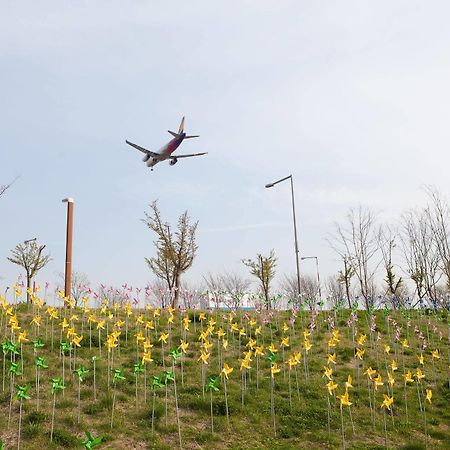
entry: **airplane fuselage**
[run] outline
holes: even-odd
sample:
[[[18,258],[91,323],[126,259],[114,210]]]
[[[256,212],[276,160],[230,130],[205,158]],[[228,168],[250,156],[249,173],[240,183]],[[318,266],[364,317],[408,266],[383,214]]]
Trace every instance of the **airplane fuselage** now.
[[[153,169],[156,164],[162,161],[169,159],[174,151],[180,146],[184,139],[184,135],[174,138],[158,150],[160,156],[156,157],[151,157],[147,160],[144,158],[147,162],[147,166]]]
[[[187,135],[184,131],[184,118],[183,116],[179,127],[178,132],[167,130],[173,137],[169,142],[162,147],[156,152],[147,149],[127,140],[124,142],[145,154],[142,160],[146,163],[147,167],[152,168],[158,163],[165,160],[170,160],[170,165],[175,165],[180,158],[188,158],[207,154],[207,152],[203,152],[190,154],[183,154],[173,155],[173,154],[185,139],[189,139],[199,137],[198,135]]]
[[[181,137],[174,138],[166,144],[161,148],[159,149],[158,153],[165,159],[167,158],[180,146],[184,139],[184,136],[179,136]],[[160,159],[163,160],[163,158]]]

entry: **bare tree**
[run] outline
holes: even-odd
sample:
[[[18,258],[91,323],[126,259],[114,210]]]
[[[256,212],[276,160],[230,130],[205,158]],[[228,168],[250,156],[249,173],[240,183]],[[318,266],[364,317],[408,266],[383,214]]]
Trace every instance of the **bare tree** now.
[[[244,297],[248,293],[251,283],[248,279],[243,277],[236,273],[225,272],[225,273],[217,275],[213,275],[210,273],[203,277],[209,293],[217,309],[222,301],[226,305],[231,309],[235,309],[239,307]]]
[[[334,308],[342,305],[342,303],[346,295],[346,291],[347,287],[343,284],[341,272],[337,273],[339,274],[329,276],[325,282],[325,287],[327,292],[331,307]],[[348,291],[350,288],[348,286]]]
[[[0,197],[13,185],[18,178],[17,176],[13,181],[9,183],[4,185],[0,185]]]
[[[145,213],[144,223],[157,234],[157,239],[154,243],[156,248],[156,257],[145,258],[148,265],[157,277],[166,281],[168,289],[174,291],[172,306],[178,308],[181,275],[192,266],[197,250],[196,240],[195,240],[198,221],[192,224],[186,210],[179,218],[176,231],[172,231],[170,226],[167,222],[163,222],[161,215],[156,202],[150,204],[151,214]]]
[[[241,303],[244,296],[248,294],[251,282],[250,280],[241,276],[236,273],[225,272],[221,277],[225,292],[225,303],[227,303],[230,308],[235,309],[240,306]]]
[[[441,193],[435,188],[428,185],[425,190],[431,203],[425,211],[429,221],[439,256],[440,259],[439,264],[440,269],[445,277],[447,291],[450,291],[450,207],[447,199],[443,197]]]
[[[360,206],[357,210],[351,209],[348,214],[346,226],[342,226],[336,222],[336,232],[331,243],[334,250],[339,254],[346,264],[349,264],[355,275],[358,281],[360,294],[362,297],[367,310],[374,304],[375,298],[374,286],[375,288],[374,278],[378,264],[374,261],[378,248],[374,232],[375,220],[375,216],[371,210]]]
[[[310,275],[306,275],[300,274],[300,283],[302,288],[301,297],[306,305],[312,310],[315,309],[316,304],[318,301],[318,295],[319,287],[317,277]],[[289,303],[299,307],[301,306],[298,297],[298,281],[296,275],[290,274],[292,275],[284,275],[284,276],[280,283],[280,289],[284,296],[288,298]]]
[[[222,277],[219,275],[214,275],[210,273],[202,277],[206,286],[208,295],[210,299],[212,298],[215,308],[218,309],[222,300],[223,302],[225,288],[224,287]]]
[[[395,274],[395,270],[393,262],[393,254],[396,247],[397,233],[390,226],[384,225],[386,226],[380,226],[377,237],[378,244],[381,251],[383,264],[385,272],[386,294],[388,295],[391,300],[392,305],[395,308],[403,305],[403,299],[402,295],[404,282],[402,277]]]
[[[269,256],[265,257],[258,253],[255,260],[247,259],[242,260],[243,264],[249,268],[252,275],[258,278],[260,284],[260,288],[266,308],[270,309],[271,305],[270,296],[270,288],[275,275],[275,270],[277,263],[277,259],[273,250],[271,250]]]
[[[440,256],[429,219],[429,214],[426,208],[425,210],[411,210],[403,214],[401,236],[404,256],[406,261],[408,274],[414,283],[417,295],[421,301],[427,296],[429,302],[436,298],[436,288],[441,276],[440,271]]]
[[[204,287],[200,284],[198,285],[193,283],[183,282],[180,289],[180,297],[182,301],[182,307],[186,309],[193,309],[204,303],[203,300],[205,300]],[[207,304],[202,306],[208,306]]]
[[[351,256],[344,254],[341,255],[343,264],[343,270],[339,270],[339,277],[338,281],[345,287],[345,292],[349,308],[350,309],[352,308],[351,293],[351,287],[352,279],[355,274],[355,270],[353,264],[351,264]]]
[[[90,282],[87,275],[83,273],[74,271],[71,278],[71,298],[75,301],[75,305],[78,306],[82,297],[87,295],[89,291],[90,286]],[[65,277],[64,273],[59,273],[58,276],[64,284]]]
[[[30,297],[29,293],[32,280],[39,271],[51,260],[50,255],[43,255],[42,253],[46,246],[44,245],[39,246],[35,240],[24,241],[24,244],[18,244],[12,251],[11,249],[12,256],[6,258],[11,262],[20,266],[25,270],[27,283],[27,303],[29,303]]]

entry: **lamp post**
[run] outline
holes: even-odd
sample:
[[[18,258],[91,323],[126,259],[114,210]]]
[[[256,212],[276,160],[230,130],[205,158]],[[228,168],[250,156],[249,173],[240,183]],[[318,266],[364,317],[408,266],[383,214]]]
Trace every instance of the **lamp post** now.
[[[66,247],[65,270],[65,284],[64,295],[66,298],[71,296],[71,286],[72,264],[72,242],[73,220],[73,208],[74,200],[70,197],[62,200],[62,202],[67,203],[67,217],[66,240]]]
[[[305,256],[300,258],[302,259],[300,260],[315,259],[316,263],[316,271],[317,275],[318,289],[319,301],[321,301],[321,296],[322,298],[321,291],[320,275],[319,270],[319,264],[318,257],[316,256]]]
[[[300,301],[301,287],[300,275],[299,262],[299,251],[297,233],[295,209],[294,191],[293,184],[293,178],[292,174],[288,176],[274,182],[265,185],[265,188],[270,188],[281,182],[285,181],[289,179],[291,186],[291,191],[292,211],[293,217],[294,239],[295,250],[296,262],[297,285],[298,299]]]

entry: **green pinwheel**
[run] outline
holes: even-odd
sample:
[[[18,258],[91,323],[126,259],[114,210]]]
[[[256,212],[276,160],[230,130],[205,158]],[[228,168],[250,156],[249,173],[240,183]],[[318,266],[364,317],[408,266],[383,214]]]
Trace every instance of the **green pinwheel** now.
[[[210,379],[207,385],[207,390],[208,388],[211,392],[214,391],[219,391],[219,387],[220,379],[219,375],[208,378]]]
[[[16,386],[17,390],[16,394],[15,396],[16,400],[28,400],[31,398],[28,394],[29,388],[30,390],[30,385],[28,384],[24,386]]]
[[[35,357],[35,364],[37,368],[47,369],[48,367],[48,365],[46,365],[46,359],[43,355],[42,357]]]
[[[18,441],[18,449],[20,449],[21,426],[22,418],[23,402],[24,400],[28,400],[31,398],[28,394],[29,388],[30,390],[30,385],[28,384],[24,386],[16,386],[17,390],[16,394],[15,396],[16,400],[20,400],[19,417]]]
[[[170,353],[171,358],[172,356],[173,361],[177,361],[178,359],[182,357],[183,353],[176,347],[175,346],[171,352]]]
[[[168,415],[168,385],[171,381],[175,381],[174,375],[174,371],[172,371],[164,370],[164,374],[165,394],[165,419],[166,425],[167,427]]]
[[[59,377],[55,379],[52,379],[52,384],[51,391],[52,395],[54,395],[60,390],[64,390],[65,388],[64,383],[63,385],[62,379],[63,378]]]
[[[114,413],[116,394],[116,386],[117,382],[126,380],[125,379],[124,374],[124,370],[125,369],[121,368],[119,369],[115,369],[114,368],[112,384],[113,382],[113,398],[111,414],[111,421],[110,426],[112,430],[113,427]]]
[[[102,437],[98,437],[94,438],[90,432],[86,431],[85,430],[86,439],[83,440],[82,443],[85,449],[86,450],[90,450],[92,449],[101,443],[103,439]]]
[[[40,338],[38,338],[32,341],[33,345],[34,352],[36,353],[39,349],[44,347],[45,344],[43,342]]]
[[[21,375],[19,364],[14,362],[10,362],[9,364],[10,384],[10,401],[9,408],[8,425],[9,428],[10,424],[12,412],[13,395],[14,391],[14,378]]]
[[[159,375],[159,376],[154,375],[152,379],[153,398],[152,411],[152,422],[151,420],[152,426],[152,433],[154,430],[154,423],[155,409],[156,393],[156,389],[159,388],[164,388],[165,384],[163,380],[163,375]]]
[[[138,406],[138,378],[140,374],[144,373],[144,367],[141,361],[139,361],[133,365],[133,372],[135,376],[135,397],[136,409]],[[146,400],[146,393],[144,393],[144,397]],[[146,383],[145,381],[144,385],[145,387]]]
[[[174,373],[173,371],[169,371],[165,370],[164,373],[164,384],[167,385],[170,381],[174,381]]]
[[[163,379],[163,375],[158,375],[160,376],[153,376],[153,379],[152,384],[153,388],[163,388],[165,385]]]
[[[52,379],[51,384],[52,382],[51,392],[53,396],[52,414],[51,429],[50,440],[52,441],[53,440],[54,420],[55,413],[56,399],[56,395],[58,391],[64,391],[65,387],[61,377],[59,377],[55,379]]]
[[[80,399],[81,395],[81,382],[84,381],[86,375],[88,374],[89,370],[82,365],[80,365],[80,367],[73,372],[78,375],[78,411],[77,418],[78,424],[80,423],[81,409],[81,403]]]
[[[80,365],[80,367],[74,371],[78,376],[80,382],[83,382],[86,376],[89,372],[89,370],[85,367],[82,365]]]
[[[125,380],[124,373],[124,369],[122,368],[118,369],[114,369],[113,378],[113,384],[114,384],[118,381],[123,381]]]
[[[213,391],[218,392],[219,390],[220,376],[218,375],[210,377],[207,386],[207,388],[210,392],[210,402],[211,422],[211,431],[213,434],[214,430],[213,409]]]
[[[134,364],[133,367],[133,373],[137,376],[143,373],[144,371],[144,367],[141,361],[138,361],[140,362]]]
[[[3,354],[3,372],[2,385],[2,392],[6,391],[5,390],[5,381],[6,361],[6,356],[10,353],[11,343],[9,340],[5,339],[1,344],[1,346]]]
[[[36,392],[37,410],[39,410],[39,403],[40,383],[40,370],[43,369],[47,369],[48,367],[44,356],[40,357],[36,356],[35,359],[36,379]]]
[[[9,342],[9,353],[14,356],[20,355],[19,348],[19,343],[14,343],[10,341]]]
[[[94,400],[96,400],[96,362],[98,359],[99,358],[95,355],[91,358],[93,365],[93,388]]]
[[[180,423],[178,406],[177,389],[175,375],[175,365],[176,361],[182,357],[183,353],[175,346],[170,353],[172,360],[172,375],[166,375],[166,381],[170,380],[173,376],[174,388],[175,402],[178,431],[180,448],[182,448],[181,430]],[[166,422],[167,420],[167,386],[166,388]]]
[[[60,349],[62,356],[62,383],[65,384],[65,356],[68,351],[69,353],[72,351],[72,347],[69,342],[65,341],[61,341],[60,345]]]

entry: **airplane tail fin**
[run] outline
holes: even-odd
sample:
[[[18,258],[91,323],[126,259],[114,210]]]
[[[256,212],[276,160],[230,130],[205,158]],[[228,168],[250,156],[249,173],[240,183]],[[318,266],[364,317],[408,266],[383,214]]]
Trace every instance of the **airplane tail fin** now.
[[[169,130],[168,131],[172,136],[176,138],[179,137],[180,134],[184,133],[184,127],[185,117],[182,118],[182,119],[177,133],[173,131]],[[183,138],[186,139],[187,139],[199,137],[199,135],[187,135]]]
[[[180,134],[184,132],[184,124],[185,118],[183,115],[183,117],[180,124],[178,132],[178,134]]]

